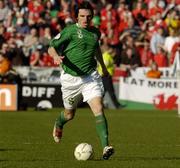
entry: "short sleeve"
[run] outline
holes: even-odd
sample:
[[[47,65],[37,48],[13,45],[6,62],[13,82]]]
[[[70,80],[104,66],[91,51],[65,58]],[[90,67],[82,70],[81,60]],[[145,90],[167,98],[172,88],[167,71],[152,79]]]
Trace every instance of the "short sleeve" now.
[[[51,47],[58,48],[62,46],[62,44],[67,43],[70,39],[70,34],[71,34],[69,30],[68,32],[68,28],[63,29],[60,33],[59,33],[50,41],[49,46]]]

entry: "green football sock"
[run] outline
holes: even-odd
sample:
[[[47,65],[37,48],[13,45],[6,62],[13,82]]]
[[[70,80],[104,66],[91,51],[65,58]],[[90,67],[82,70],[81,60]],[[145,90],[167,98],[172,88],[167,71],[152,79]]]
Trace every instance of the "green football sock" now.
[[[100,138],[101,143],[103,148],[106,146],[108,146],[108,133],[107,122],[105,117],[102,113],[102,115],[99,115],[95,117],[96,122],[96,126],[97,132]]]
[[[59,116],[56,120],[56,125],[61,128],[63,128],[64,124],[68,121],[64,116],[64,112],[62,111]]]

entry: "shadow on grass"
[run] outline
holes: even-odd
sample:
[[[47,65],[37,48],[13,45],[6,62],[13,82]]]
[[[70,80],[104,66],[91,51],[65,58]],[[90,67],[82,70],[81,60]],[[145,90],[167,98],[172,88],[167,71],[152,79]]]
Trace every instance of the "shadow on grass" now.
[[[159,156],[155,157],[151,157],[142,156],[138,157],[122,157],[118,158],[114,157],[116,160],[123,161],[141,161],[139,160],[146,161],[153,161],[154,159],[154,161],[169,160],[180,160],[180,157],[178,156],[171,156],[173,157],[169,156],[161,156],[157,157]]]
[[[24,151],[21,149],[17,149],[13,148],[15,149],[11,148],[12,149],[8,148],[0,148],[0,152],[13,151]]]
[[[10,160],[0,159],[0,162],[6,162]]]
[[[164,156],[166,157],[147,157],[144,156],[140,157],[113,157],[108,160],[109,161],[120,161],[118,162],[125,161],[129,161],[127,162],[133,161],[131,162],[136,161],[168,161],[166,160],[171,161],[180,161],[180,157],[176,156],[168,157]],[[21,160],[17,159],[19,160],[14,159],[10,159],[6,160],[0,159],[0,162],[5,162],[9,161],[22,162],[20,161],[27,162],[42,162],[46,161],[46,162],[50,161],[57,162],[64,162],[63,160],[55,159],[41,159],[35,158],[37,159],[26,159],[28,160],[24,159],[23,160],[19,159]],[[87,162],[93,162],[106,161],[100,158],[99,159],[97,158],[93,158],[95,159],[87,160]],[[1,149],[0,149],[1,152],[3,150]],[[75,158],[74,161],[77,161]],[[79,162],[83,162],[85,161],[81,161]]]

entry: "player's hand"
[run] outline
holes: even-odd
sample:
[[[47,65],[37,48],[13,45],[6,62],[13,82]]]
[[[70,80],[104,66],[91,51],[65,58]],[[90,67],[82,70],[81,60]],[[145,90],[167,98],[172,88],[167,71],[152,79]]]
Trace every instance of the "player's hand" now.
[[[64,56],[58,56],[54,57],[54,64],[59,65],[63,62]]]

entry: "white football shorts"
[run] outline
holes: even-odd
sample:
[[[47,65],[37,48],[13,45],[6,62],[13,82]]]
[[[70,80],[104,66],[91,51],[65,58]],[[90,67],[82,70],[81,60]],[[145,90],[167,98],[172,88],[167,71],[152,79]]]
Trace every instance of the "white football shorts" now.
[[[80,101],[87,102],[96,97],[103,97],[104,93],[104,89],[101,77],[97,71],[92,72],[90,75],[86,76],[73,76],[69,74],[65,73],[62,69],[61,73],[60,80],[62,87],[61,86],[63,102],[65,108],[68,109],[75,109]]]

